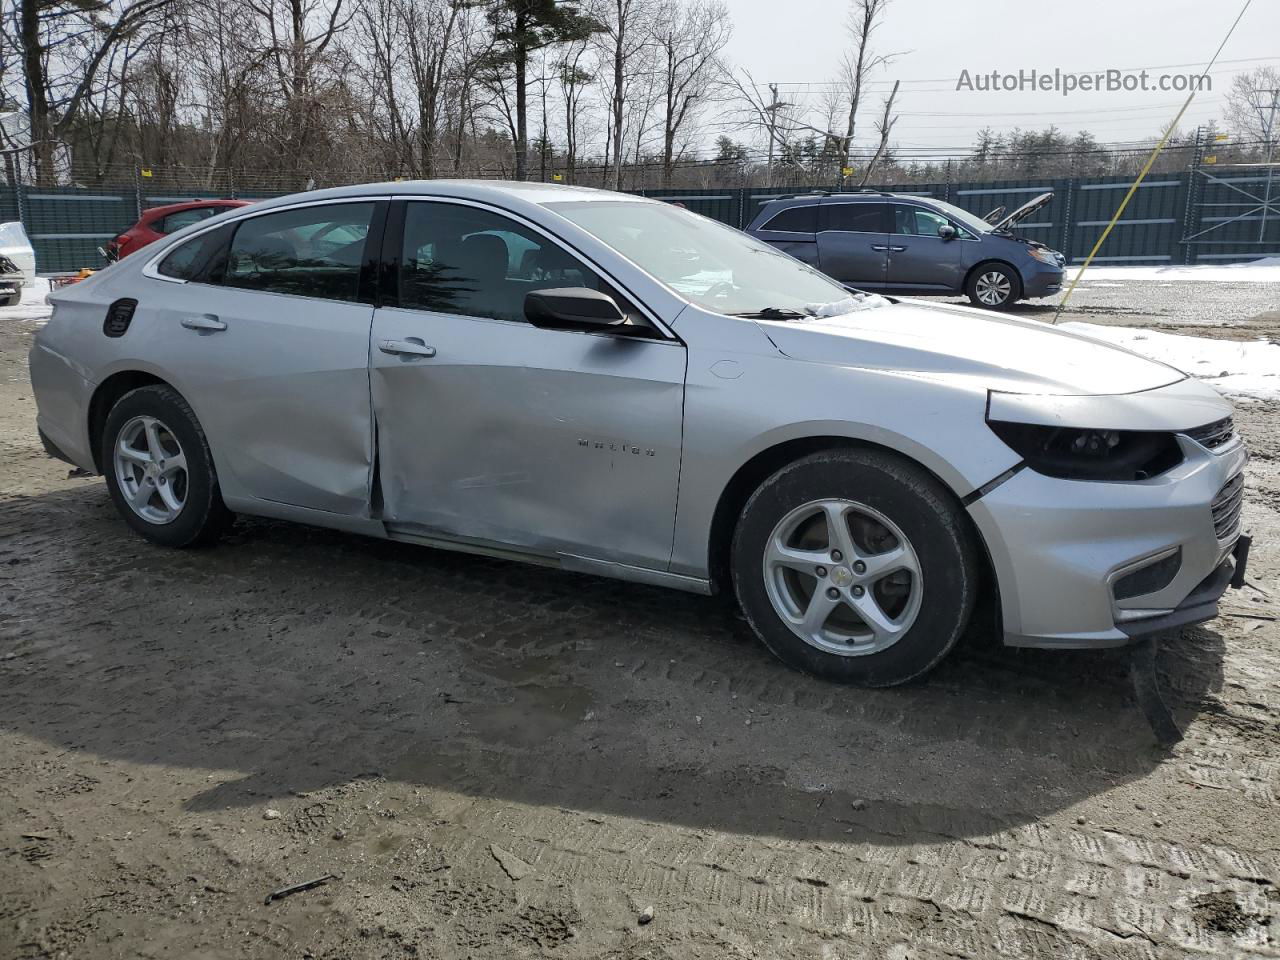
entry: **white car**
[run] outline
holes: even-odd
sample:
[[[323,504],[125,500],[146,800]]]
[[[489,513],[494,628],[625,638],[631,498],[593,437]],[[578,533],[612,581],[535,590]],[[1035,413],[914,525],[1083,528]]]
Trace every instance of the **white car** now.
[[[0,225],[0,306],[14,306],[20,302],[22,287],[31,285],[35,279],[35,253],[21,222],[5,222]]]

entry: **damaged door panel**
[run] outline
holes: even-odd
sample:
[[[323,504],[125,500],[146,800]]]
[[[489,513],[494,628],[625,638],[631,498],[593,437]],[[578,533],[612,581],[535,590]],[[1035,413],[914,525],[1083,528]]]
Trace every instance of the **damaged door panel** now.
[[[685,349],[678,341],[534,327],[524,319],[524,295],[536,289],[587,287],[618,299],[626,312],[635,309],[587,265],[542,234],[483,207],[410,201],[404,208],[402,238],[388,236],[387,245],[397,247],[398,304],[375,311],[371,339],[371,389],[377,425],[382,516],[390,533],[494,544],[545,557],[565,553],[665,570],[670,561],[681,450]]]
[[[360,265],[375,202],[315,205],[246,219],[237,225],[212,272],[193,282],[171,284],[160,321],[165,360],[186,370],[185,389],[217,454],[227,493],[349,516],[367,516],[373,447],[368,375],[368,336],[374,308],[358,301]],[[206,283],[216,283],[216,295]]]
[[[388,308],[376,311],[373,328],[372,394],[378,422],[379,464],[383,517],[389,529],[507,544],[545,555],[565,552],[665,569],[670,557],[679,466],[685,356],[681,344],[537,329],[524,324]],[[380,342],[416,339],[436,349],[433,357],[383,352]]]

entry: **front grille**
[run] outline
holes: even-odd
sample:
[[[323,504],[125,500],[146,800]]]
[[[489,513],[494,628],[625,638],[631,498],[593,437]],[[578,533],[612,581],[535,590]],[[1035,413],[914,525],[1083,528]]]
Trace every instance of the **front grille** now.
[[[1243,503],[1243,474],[1237,474],[1224,485],[1214,499],[1211,505],[1212,518],[1217,539],[1221,541],[1229,539],[1238,531]]]
[[[1222,446],[1231,440],[1234,435],[1234,426],[1232,417],[1228,417],[1209,424],[1186,431],[1186,435],[1207,448],[1212,449]]]

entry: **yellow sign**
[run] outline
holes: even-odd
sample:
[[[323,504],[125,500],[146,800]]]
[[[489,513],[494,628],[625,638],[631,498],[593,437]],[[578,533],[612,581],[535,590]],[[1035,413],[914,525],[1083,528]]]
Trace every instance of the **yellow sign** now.
[[[843,167],[841,172],[843,177],[847,177],[852,176],[855,172],[853,167],[846,166]]]
[[[562,182],[563,178],[562,174],[558,173],[554,173],[552,179],[556,182]]]
[[[1206,164],[1216,164],[1217,160],[1216,155],[1212,155],[1204,157],[1203,162]]]
[[[141,168],[140,172],[141,176],[147,178],[151,178],[153,175],[151,168]]]
[[[1225,134],[1219,134],[1214,137],[1215,142],[1223,142],[1229,140],[1229,135]]]

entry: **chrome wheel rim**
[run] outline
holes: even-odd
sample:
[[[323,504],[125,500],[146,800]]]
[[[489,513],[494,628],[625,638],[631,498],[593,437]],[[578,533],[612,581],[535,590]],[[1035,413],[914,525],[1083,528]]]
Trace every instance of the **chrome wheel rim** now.
[[[149,523],[160,525],[172,522],[179,516],[185,505],[188,490],[189,478],[185,454],[174,433],[157,418],[140,415],[128,421],[117,435],[114,454],[114,471],[122,496],[134,513]]]
[[[894,645],[913,625],[921,609],[923,585],[919,559],[910,541],[895,523],[875,509],[855,501],[831,498],[812,501],[795,508],[780,520],[765,543],[763,573],[768,597],[779,617],[800,639],[824,652],[841,656],[861,656],[880,652]]]
[[[990,271],[981,275],[976,282],[975,291],[980,302],[990,306],[997,306],[1003,304],[1009,297],[1011,293],[1011,282],[1004,274],[998,271]]]

